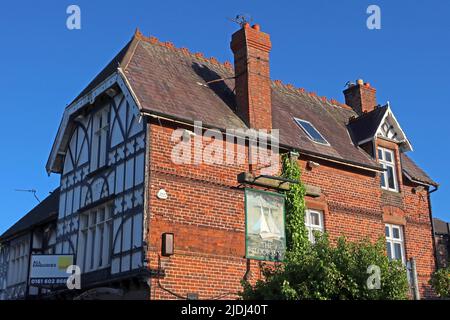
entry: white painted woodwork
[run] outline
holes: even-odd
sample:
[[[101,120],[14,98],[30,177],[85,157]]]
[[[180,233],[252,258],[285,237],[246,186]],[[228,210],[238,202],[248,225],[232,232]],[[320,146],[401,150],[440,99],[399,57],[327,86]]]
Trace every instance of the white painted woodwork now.
[[[57,233],[56,254],[76,254],[76,261],[84,272],[88,272],[110,267],[113,275],[141,267],[143,262],[142,249],[143,237],[142,233],[145,160],[145,132],[143,122],[139,120],[139,112],[133,100],[120,92],[113,98],[93,108],[91,112],[81,117],[76,117],[73,132],[67,145],[61,179],[60,203]],[[106,205],[111,207],[111,219],[106,224],[100,223],[83,225],[85,217],[97,210],[104,210]],[[111,241],[102,243],[94,239],[95,235],[110,236],[100,231],[111,225]],[[99,263],[100,257],[109,263]]]

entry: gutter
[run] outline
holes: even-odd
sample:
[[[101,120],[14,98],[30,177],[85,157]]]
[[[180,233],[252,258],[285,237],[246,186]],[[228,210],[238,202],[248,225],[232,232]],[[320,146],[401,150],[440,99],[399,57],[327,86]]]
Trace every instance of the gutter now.
[[[418,180],[413,178],[413,177],[408,174],[406,170],[402,170],[402,171],[408,179],[412,182],[422,185],[430,187],[432,187],[436,188],[431,191],[428,193],[432,193],[438,190],[439,184],[432,184],[421,181]]]

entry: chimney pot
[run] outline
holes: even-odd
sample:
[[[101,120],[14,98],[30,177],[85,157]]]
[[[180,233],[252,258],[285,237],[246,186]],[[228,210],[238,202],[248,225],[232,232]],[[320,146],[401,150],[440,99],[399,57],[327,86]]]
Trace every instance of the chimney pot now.
[[[260,31],[260,25],[258,24],[256,24],[252,26],[252,28],[258,31]]]

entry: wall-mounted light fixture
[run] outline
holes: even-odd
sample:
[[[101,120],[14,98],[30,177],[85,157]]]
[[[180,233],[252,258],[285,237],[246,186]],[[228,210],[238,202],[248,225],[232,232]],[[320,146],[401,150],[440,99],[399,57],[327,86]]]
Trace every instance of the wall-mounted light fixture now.
[[[290,161],[295,160],[297,160],[298,159],[300,155],[298,151],[294,150],[293,150],[289,152],[289,158],[292,160]]]
[[[162,255],[165,256],[170,256],[174,254],[174,234],[172,233],[163,233],[162,236]]]
[[[422,186],[418,186],[413,188],[414,193],[422,193],[420,192],[424,191],[424,187]]]
[[[316,168],[320,166],[320,164],[316,162],[309,160],[307,163],[307,167],[312,170],[314,168]]]

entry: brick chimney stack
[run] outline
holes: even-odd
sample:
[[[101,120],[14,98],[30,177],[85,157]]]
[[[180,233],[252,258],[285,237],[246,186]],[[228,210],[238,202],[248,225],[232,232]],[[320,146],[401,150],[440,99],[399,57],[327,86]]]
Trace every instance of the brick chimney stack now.
[[[271,43],[269,35],[260,31],[260,25],[251,26],[246,22],[242,28],[232,35],[231,48],[234,54],[235,79],[237,110],[238,115],[243,119],[250,128],[259,129],[272,129],[271,81],[270,78],[269,57],[269,53],[271,49]]]
[[[360,115],[364,113],[369,112],[375,109],[377,105],[376,96],[376,88],[371,87],[369,83],[364,83],[363,79],[358,79],[356,84],[350,84],[348,88],[343,91],[345,98],[345,103],[350,106]]]

